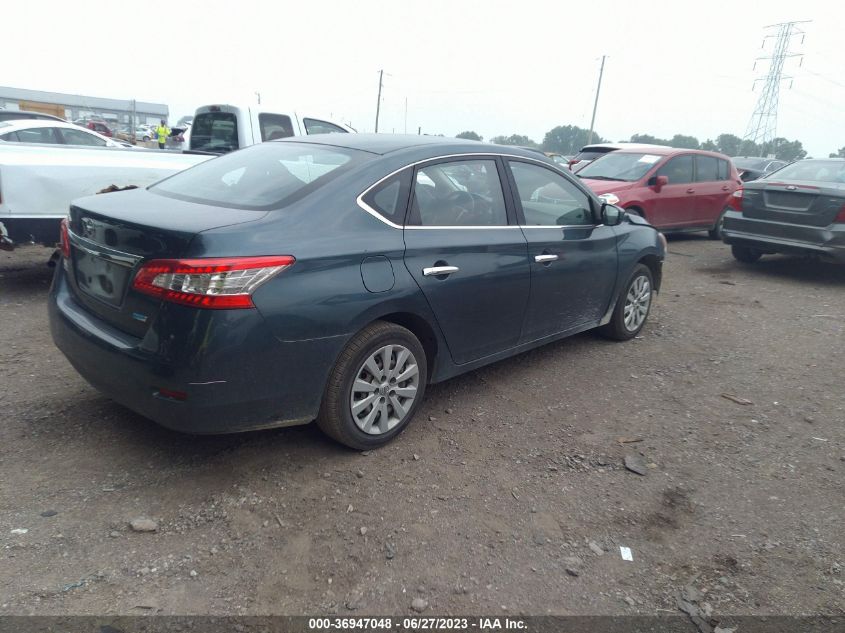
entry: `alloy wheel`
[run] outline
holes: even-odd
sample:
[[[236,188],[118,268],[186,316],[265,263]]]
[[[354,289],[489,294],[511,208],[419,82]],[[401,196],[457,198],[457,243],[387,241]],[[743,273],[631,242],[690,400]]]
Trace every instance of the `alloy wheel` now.
[[[649,279],[644,275],[640,275],[633,280],[629,288],[626,298],[624,309],[624,323],[625,327],[629,332],[633,332],[640,328],[648,315],[651,299],[651,287]]]
[[[351,389],[350,400],[350,408],[353,421],[360,430],[371,435],[378,435],[386,433],[402,422],[410,411],[417,396],[420,378],[418,363],[412,352],[402,345],[393,344],[380,347],[367,358],[357,372]]]

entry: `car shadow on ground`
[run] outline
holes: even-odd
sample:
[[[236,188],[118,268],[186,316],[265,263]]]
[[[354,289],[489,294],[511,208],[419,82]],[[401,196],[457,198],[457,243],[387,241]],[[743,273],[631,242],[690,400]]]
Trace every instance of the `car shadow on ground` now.
[[[760,260],[752,264],[745,264],[731,259],[726,262],[713,265],[700,269],[705,272],[718,273],[740,271],[744,274],[759,278],[761,282],[768,280],[796,281],[803,283],[821,284],[831,286],[845,286],[845,264],[837,263],[813,257],[805,257],[785,255],[764,255]]]

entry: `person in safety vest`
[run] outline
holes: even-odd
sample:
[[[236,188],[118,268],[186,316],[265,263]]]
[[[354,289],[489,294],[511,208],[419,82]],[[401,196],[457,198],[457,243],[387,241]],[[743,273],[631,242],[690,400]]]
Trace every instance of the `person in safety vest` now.
[[[164,149],[167,137],[170,133],[170,130],[167,126],[164,119],[162,119],[159,126],[155,130],[156,132],[158,143],[160,149]]]

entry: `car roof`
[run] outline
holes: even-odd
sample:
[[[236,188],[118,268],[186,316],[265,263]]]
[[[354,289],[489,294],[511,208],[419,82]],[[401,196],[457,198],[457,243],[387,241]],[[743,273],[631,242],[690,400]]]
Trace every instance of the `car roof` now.
[[[85,129],[78,125],[58,120],[23,119],[18,120],[4,121],[4,131],[11,131],[19,129],[26,129],[46,127],[55,127],[79,129]]]
[[[267,142],[292,142],[309,143],[347,148],[383,155],[413,148],[430,148],[450,154],[463,152],[477,153],[507,154],[537,158],[537,152],[520,148],[516,146],[499,145],[468,140],[437,136],[390,134],[361,134],[357,133],[343,134],[335,133],[292,137]]]
[[[3,117],[4,120],[15,120],[20,119],[39,120],[51,120],[64,122],[65,120],[59,117],[45,113],[35,111],[21,110],[7,110],[0,108],[0,113]]]
[[[639,148],[626,148],[613,153],[642,153],[644,150],[653,155],[666,156],[672,156],[685,153],[710,156],[730,160],[730,158],[718,152],[714,152],[706,150],[694,149],[676,148],[664,146],[646,146]]]

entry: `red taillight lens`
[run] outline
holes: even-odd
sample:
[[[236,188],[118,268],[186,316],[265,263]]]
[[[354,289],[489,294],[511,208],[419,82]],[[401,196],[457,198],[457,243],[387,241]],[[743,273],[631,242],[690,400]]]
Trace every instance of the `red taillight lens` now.
[[[238,309],[254,307],[251,295],[260,285],[294,264],[295,258],[291,256],[265,256],[259,257],[217,258],[182,260],[153,260],[144,264],[138,271],[133,282],[133,288],[138,291],[167,301],[201,308],[216,309]]]
[[[836,217],[834,221],[837,223],[845,223],[845,205],[843,205]]]
[[[60,229],[60,249],[62,254],[65,259],[70,259],[70,245],[68,231],[68,222],[67,217],[61,220]]]
[[[740,188],[732,193],[730,200],[730,207],[737,211],[742,212],[743,208],[743,190],[744,189]]]

